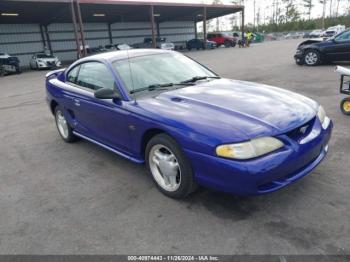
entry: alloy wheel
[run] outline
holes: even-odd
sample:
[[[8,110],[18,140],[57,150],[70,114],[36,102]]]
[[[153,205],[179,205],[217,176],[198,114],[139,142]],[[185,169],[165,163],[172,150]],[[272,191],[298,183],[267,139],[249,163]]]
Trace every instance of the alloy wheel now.
[[[152,147],[149,154],[149,166],[152,174],[155,180],[160,187],[169,192],[173,192],[177,190],[180,186],[181,182],[181,169],[178,161],[176,157],[172,151],[167,147],[161,144],[157,144]]]
[[[56,122],[58,129],[60,133],[63,138],[67,139],[69,135],[68,124],[62,112],[63,111],[58,110],[56,113]]]
[[[315,52],[312,51],[308,52],[305,56],[305,63],[308,65],[313,65],[317,64],[319,57],[318,59],[318,54]]]

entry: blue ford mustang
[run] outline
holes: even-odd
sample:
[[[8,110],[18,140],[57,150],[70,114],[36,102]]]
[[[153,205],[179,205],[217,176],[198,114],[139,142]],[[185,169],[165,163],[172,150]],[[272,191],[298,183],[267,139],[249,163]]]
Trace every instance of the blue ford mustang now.
[[[72,142],[80,138],[90,141],[137,163],[145,163],[156,185],[165,195],[176,198],[184,197],[196,189],[197,184],[226,192],[242,195],[256,195],[272,192],[288,185],[309,173],[323,160],[327,152],[333,124],[321,106],[314,101],[298,94],[274,87],[253,83],[221,78],[206,67],[181,54],[171,51],[138,49],[100,54],[79,60],[66,69],[54,71],[46,74],[47,101],[54,116],[59,133],[66,142]]]

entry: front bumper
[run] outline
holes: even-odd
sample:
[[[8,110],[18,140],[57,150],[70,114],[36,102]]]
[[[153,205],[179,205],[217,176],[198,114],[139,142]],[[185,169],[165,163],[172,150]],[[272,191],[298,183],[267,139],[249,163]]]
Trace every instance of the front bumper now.
[[[330,139],[333,126],[331,121],[326,129],[323,129],[318,119],[313,119],[313,125],[306,136],[297,141],[286,134],[278,137],[284,142],[285,146],[281,149],[266,156],[246,161],[242,161],[220,158],[215,156],[203,154],[188,150],[184,151],[191,161],[195,176],[195,180],[199,184],[216,190],[239,195],[258,195],[273,192],[282,188],[298,180],[311,172],[325,157],[328,151],[328,143]]]
[[[304,52],[301,50],[297,50],[296,54],[294,56],[295,61],[299,64],[303,63],[304,56]]]
[[[37,62],[38,68],[57,68],[61,66],[61,63],[59,62]]]

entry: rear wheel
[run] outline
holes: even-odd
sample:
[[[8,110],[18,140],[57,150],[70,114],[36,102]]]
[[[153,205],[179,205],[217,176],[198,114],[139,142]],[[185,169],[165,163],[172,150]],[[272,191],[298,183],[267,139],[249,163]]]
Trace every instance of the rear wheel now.
[[[55,120],[58,131],[60,135],[65,142],[70,143],[77,141],[78,139],[73,133],[73,129],[69,126],[68,122],[65,117],[63,111],[60,106],[56,106],[55,111]]]
[[[315,66],[319,64],[320,64],[321,61],[319,52],[315,50],[309,50],[305,52],[304,59],[305,64],[309,66]]]
[[[196,188],[191,167],[189,162],[183,153],[180,147],[174,139],[165,134],[159,134],[152,138],[148,143],[146,147],[146,156],[145,158],[147,167],[155,183],[160,191],[168,197],[177,198],[181,198],[185,197],[195,190]]]
[[[341,111],[346,115],[350,115],[350,97],[346,97],[348,98],[343,99],[341,103]]]

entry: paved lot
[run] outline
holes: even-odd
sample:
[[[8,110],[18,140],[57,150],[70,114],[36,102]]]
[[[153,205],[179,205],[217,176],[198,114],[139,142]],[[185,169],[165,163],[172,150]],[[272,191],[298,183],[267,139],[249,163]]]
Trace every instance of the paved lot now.
[[[273,194],[254,198],[236,197],[202,189],[187,200],[177,201],[165,197],[157,191],[144,169],[94,145],[84,141],[74,144],[66,144],[59,138],[52,117],[44,101],[45,95],[43,79],[45,71],[28,73],[0,78],[0,254],[71,254],[75,253],[104,254],[152,253],[273,254],[350,254],[350,117],[343,116],[339,111],[338,77],[333,72],[333,66],[321,66],[316,68],[300,67],[294,64],[292,57],[298,41],[284,41],[256,45],[248,49],[221,49],[204,52],[187,53],[223,76],[275,85],[304,94],[322,103],[335,124],[334,134],[330,144],[330,152],[327,159],[310,175],[296,184]]]

